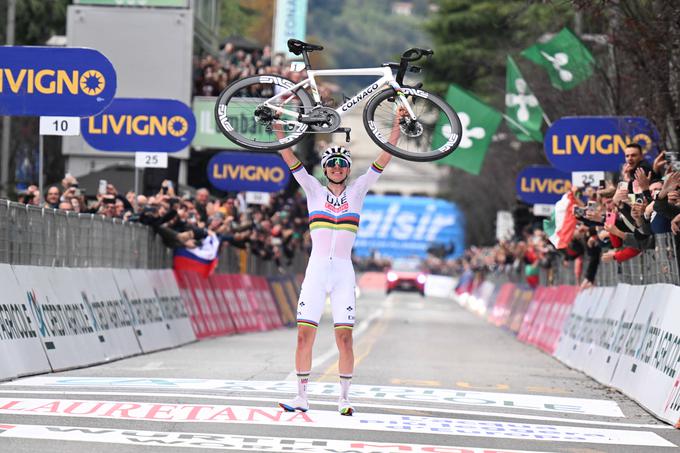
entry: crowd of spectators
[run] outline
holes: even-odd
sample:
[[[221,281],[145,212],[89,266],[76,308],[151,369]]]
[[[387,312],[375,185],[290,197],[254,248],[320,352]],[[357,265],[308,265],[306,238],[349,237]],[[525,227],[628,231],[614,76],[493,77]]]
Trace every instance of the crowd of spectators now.
[[[291,69],[287,60],[280,54],[272,55],[269,45],[260,49],[247,49],[235,47],[233,43],[227,42],[220,51],[217,57],[207,54],[200,58],[196,58],[194,62],[194,96],[218,96],[230,83],[246,77],[263,74],[277,74],[297,83],[306,77],[306,70],[297,71]],[[317,86],[322,99],[331,99],[332,95],[331,85],[324,83]],[[273,93],[250,93],[250,95],[273,95]]]
[[[549,269],[572,262],[576,281],[580,282],[581,288],[597,284],[597,273],[601,262],[616,262],[621,263],[634,258],[645,250],[654,249],[657,235],[668,234],[675,238],[675,261],[680,258],[680,163],[676,152],[661,152],[651,164],[644,159],[642,148],[636,143],[630,143],[625,150],[625,162],[620,173],[602,181],[582,187],[572,187],[567,196],[573,205],[572,213],[576,223],[567,246],[558,250],[541,229],[525,229],[518,240],[500,242],[495,247],[483,248],[472,247],[454,264],[456,273],[514,272],[523,275],[531,286],[538,285],[538,273],[541,268]]]
[[[68,174],[59,185],[48,186],[42,201],[37,186],[33,185],[19,194],[18,202],[78,213],[99,215],[131,222],[139,222],[149,226],[162,238],[165,245],[174,249],[179,248],[194,249],[201,246],[203,240],[209,235],[214,234],[224,246],[247,250],[264,260],[273,260],[279,267],[291,264],[294,254],[312,249],[309,233],[305,198],[298,194],[289,197],[282,192],[270,196],[268,204],[247,204],[243,193],[221,198],[211,197],[207,188],[198,189],[194,195],[185,194],[181,196],[177,194],[171,181],[165,180],[157,194],[150,196],[138,195],[131,191],[121,194],[114,185],[109,183],[93,198],[86,198],[79,188],[77,179]]]

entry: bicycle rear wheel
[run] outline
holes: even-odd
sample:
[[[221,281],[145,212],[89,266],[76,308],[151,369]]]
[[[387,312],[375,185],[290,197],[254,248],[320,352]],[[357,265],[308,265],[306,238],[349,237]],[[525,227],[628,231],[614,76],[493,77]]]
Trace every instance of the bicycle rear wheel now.
[[[436,95],[424,91],[407,88],[403,88],[404,95],[410,96],[408,100],[417,118],[415,122],[407,118],[400,121],[397,114],[399,95],[392,89],[388,89],[374,96],[369,102],[364,111],[364,125],[371,139],[381,148],[393,155],[406,160],[423,162],[441,159],[454,151],[457,147],[462,137],[462,127],[457,114],[443,99]],[[396,136],[395,143],[390,143],[390,138]]]
[[[277,75],[259,75],[242,79],[232,83],[219,95],[215,107],[215,120],[221,132],[231,141],[249,150],[258,151],[270,151],[283,149],[292,146],[302,140],[309,126],[296,121],[299,114],[309,112],[312,107],[312,99],[301,87],[272,101],[272,97],[294,86],[294,82]],[[278,108],[284,109],[293,113],[277,112]],[[263,104],[268,101],[268,107]]]

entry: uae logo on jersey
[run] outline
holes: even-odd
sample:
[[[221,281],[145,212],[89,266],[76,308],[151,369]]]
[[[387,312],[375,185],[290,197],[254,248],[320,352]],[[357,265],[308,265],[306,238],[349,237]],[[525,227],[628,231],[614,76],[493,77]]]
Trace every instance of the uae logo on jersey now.
[[[345,193],[344,191],[340,197],[336,197],[329,193],[327,195],[326,199],[325,208],[332,212],[338,213],[348,211],[349,208],[346,191]]]

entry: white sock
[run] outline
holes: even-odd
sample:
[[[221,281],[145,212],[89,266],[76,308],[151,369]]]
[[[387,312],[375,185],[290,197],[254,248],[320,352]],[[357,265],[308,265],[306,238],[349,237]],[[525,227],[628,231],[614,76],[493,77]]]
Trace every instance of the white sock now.
[[[352,375],[346,375],[340,374],[339,376],[340,380],[341,392],[341,398],[344,399],[348,399],[349,391],[349,390],[351,383]]]
[[[310,371],[297,371],[298,387],[298,396],[307,399],[307,388],[309,381]]]

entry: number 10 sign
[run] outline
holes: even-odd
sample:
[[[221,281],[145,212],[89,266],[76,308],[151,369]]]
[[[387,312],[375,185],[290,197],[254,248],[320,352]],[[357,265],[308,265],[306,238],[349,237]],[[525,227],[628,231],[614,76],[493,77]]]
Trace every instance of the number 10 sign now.
[[[74,136],[80,135],[80,118],[77,117],[40,116],[40,126],[39,131],[40,135]]]

